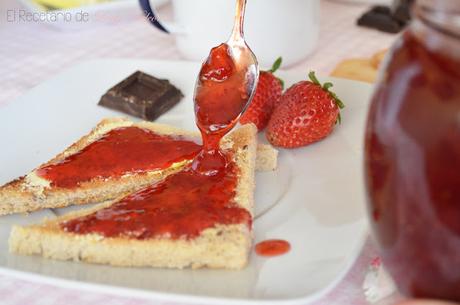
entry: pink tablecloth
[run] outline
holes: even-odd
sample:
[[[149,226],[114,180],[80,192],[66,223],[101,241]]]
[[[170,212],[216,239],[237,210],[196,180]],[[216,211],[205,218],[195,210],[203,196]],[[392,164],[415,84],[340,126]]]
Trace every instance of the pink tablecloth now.
[[[108,26],[93,27],[89,30],[73,31],[59,31],[48,26],[30,22],[6,22],[6,11],[20,6],[13,0],[2,0],[0,4],[0,105],[14,102],[14,99],[41,82],[80,61],[97,58],[116,57],[131,58],[176,59],[181,58],[174,44],[173,38],[155,31],[140,14],[137,19]],[[318,51],[291,69],[306,71],[313,69],[319,73],[326,74],[330,72],[337,62],[344,58],[368,56],[381,49],[389,47],[394,40],[395,36],[356,27],[355,20],[367,7],[359,5],[348,5],[322,0],[321,33]],[[0,303],[8,305],[37,305],[41,304],[58,305],[85,305],[90,304],[125,305],[160,304],[155,302],[80,291],[56,287],[0,275]],[[357,304],[367,304],[362,287],[365,275],[372,261],[377,256],[373,241],[368,240],[358,260],[343,281],[330,293],[315,304]],[[165,6],[160,10],[162,17],[168,19],[171,15],[170,6]],[[382,302],[391,303],[392,297]]]

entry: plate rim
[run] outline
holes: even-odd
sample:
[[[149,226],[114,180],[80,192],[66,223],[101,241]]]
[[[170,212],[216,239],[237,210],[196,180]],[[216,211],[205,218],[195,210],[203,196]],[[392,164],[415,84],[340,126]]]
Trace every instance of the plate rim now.
[[[213,305],[305,305],[318,300],[333,290],[345,277],[351,270],[355,263],[369,236],[369,232],[367,219],[363,218],[354,223],[362,223],[363,229],[354,248],[350,253],[349,256],[344,258],[346,265],[332,281],[322,289],[310,295],[299,297],[279,299],[256,299],[236,298],[220,297],[202,296],[178,293],[151,291],[142,289],[97,283],[86,282],[72,279],[68,279],[44,275],[40,273],[23,271],[0,266],[0,274],[35,283],[40,284],[52,285],[61,288],[75,290],[82,290],[94,293],[105,293],[113,296],[117,296],[127,298],[137,298],[145,300],[159,301],[180,302],[188,304]]]
[[[103,293],[128,298],[137,298],[146,300],[165,301],[172,301],[195,304],[224,305],[234,305],[238,304],[247,305],[297,305],[310,303],[320,299],[334,289],[345,277],[350,271],[355,264],[369,236],[369,227],[367,218],[364,216],[351,223],[361,226],[360,236],[357,236],[353,249],[348,255],[343,257],[344,262],[344,267],[332,281],[314,293],[300,297],[272,299],[254,298],[237,298],[196,295],[184,293],[163,292],[156,290],[150,290],[139,288],[135,288],[99,283],[89,282],[46,275],[38,272],[31,272],[0,266],[0,274],[35,283],[40,283],[73,290],[82,290],[94,293]],[[17,98],[9,102],[0,105],[0,109],[7,107],[11,107],[17,100],[21,100],[28,94],[42,84],[56,79],[69,72],[82,66],[89,65],[100,62],[131,62],[134,64],[154,64],[159,62],[163,64],[190,64],[197,65],[202,64],[195,61],[179,60],[164,60],[135,58],[131,59],[125,58],[102,58],[100,59],[92,59],[81,61],[63,70],[34,87],[29,90]],[[343,84],[354,83],[372,88],[372,86],[366,83],[342,79],[320,74],[320,77],[338,81]],[[286,73],[299,73],[295,70],[288,69],[279,71],[283,74]]]

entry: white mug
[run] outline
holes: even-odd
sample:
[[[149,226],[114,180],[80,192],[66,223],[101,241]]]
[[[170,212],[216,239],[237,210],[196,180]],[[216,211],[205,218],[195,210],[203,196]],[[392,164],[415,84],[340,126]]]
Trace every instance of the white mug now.
[[[283,66],[290,66],[300,61],[313,52],[317,44],[319,34],[320,0],[249,0],[247,4],[245,23],[245,37],[248,44],[256,55],[262,67],[270,67],[279,56],[283,56]],[[166,24],[158,20],[150,5],[149,0],[139,0],[145,15],[154,26],[163,31],[174,35],[179,50],[186,59],[201,61],[206,58],[211,48],[227,40],[230,35],[233,24],[236,0],[172,0],[175,20],[173,24]]]

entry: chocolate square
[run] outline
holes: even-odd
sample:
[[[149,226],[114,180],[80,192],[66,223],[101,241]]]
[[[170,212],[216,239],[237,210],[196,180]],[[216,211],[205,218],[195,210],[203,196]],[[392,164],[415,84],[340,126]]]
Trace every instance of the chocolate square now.
[[[373,6],[371,10],[365,13],[358,19],[357,24],[361,26],[372,28],[385,32],[390,33],[398,33],[404,28],[406,24],[394,19],[390,8],[386,6]]]
[[[179,102],[183,97],[182,92],[167,80],[157,78],[140,71],[137,71],[110,89],[101,98],[98,105],[123,112],[146,120],[153,121],[161,115],[166,112]]]

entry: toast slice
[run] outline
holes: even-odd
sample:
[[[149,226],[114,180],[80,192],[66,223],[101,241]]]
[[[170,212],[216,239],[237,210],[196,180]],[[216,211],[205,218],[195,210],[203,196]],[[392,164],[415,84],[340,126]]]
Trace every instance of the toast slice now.
[[[102,202],[115,199],[125,194],[130,193],[179,170],[189,163],[193,157],[189,156],[164,168],[144,171],[128,172],[120,176],[97,177],[81,182],[76,186],[71,188],[52,185],[50,181],[37,174],[37,170],[59,163],[76,154],[114,130],[129,127],[136,127],[154,132],[155,134],[187,138],[194,142],[200,142],[200,134],[196,132],[190,132],[171,126],[148,122],[141,122],[135,123],[129,120],[120,118],[109,118],[101,121],[90,133],[79,140],[53,159],[42,165],[25,176],[19,178],[0,187],[0,215],[25,212],[30,212],[46,208],[57,208],[66,206]],[[277,151],[267,145],[261,145],[258,151],[260,152],[257,164],[258,170],[275,170],[277,161]]]
[[[232,164],[237,167],[236,182],[233,188],[230,202],[221,210],[235,209],[239,213],[247,214],[246,218],[233,221],[226,217],[222,218],[227,220],[209,225],[191,237],[178,234],[175,226],[176,220],[182,217],[175,214],[172,223],[167,223],[167,229],[161,231],[162,235],[156,235],[145,238],[139,238],[138,229],[113,236],[102,234],[98,230],[77,232],[68,229],[67,224],[96,215],[106,215],[111,207],[119,206],[129,198],[138,198],[152,187],[162,188],[162,184],[186,171],[179,172],[132,194],[92,208],[71,213],[52,220],[45,220],[42,224],[26,226],[13,226],[8,243],[10,252],[25,255],[38,255],[52,259],[81,261],[119,266],[137,267],[142,266],[174,268],[199,268],[204,267],[215,268],[239,269],[246,266],[252,241],[252,222],[254,203],[253,195],[255,186],[254,177],[256,154],[256,136],[257,130],[254,125],[245,125],[225,137],[221,142],[221,148],[232,156]],[[200,205],[192,205],[198,210],[202,209],[199,219],[205,223],[211,219],[220,219],[218,213],[213,213],[210,207],[200,201]],[[113,227],[120,228],[130,221],[135,221],[137,225],[144,220],[123,219]],[[198,189],[206,188],[206,184],[200,184],[195,189],[179,193],[195,193]],[[154,223],[162,221],[149,216],[145,218]],[[175,212],[168,212],[169,202],[162,207],[166,214]],[[189,207],[188,197],[184,196],[183,205]],[[142,207],[136,203],[134,210],[138,211]],[[150,204],[156,205],[158,197]],[[195,213],[193,209],[185,213]],[[106,216],[103,216],[104,221],[109,221]],[[144,209],[139,215],[147,213]],[[190,228],[187,221],[185,229]],[[120,213],[115,213],[115,217],[119,217]],[[213,197],[205,196],[206,200]],[[129,215],[134,212],[130,210]],[[96,223],[96,228],[100,225]]]

